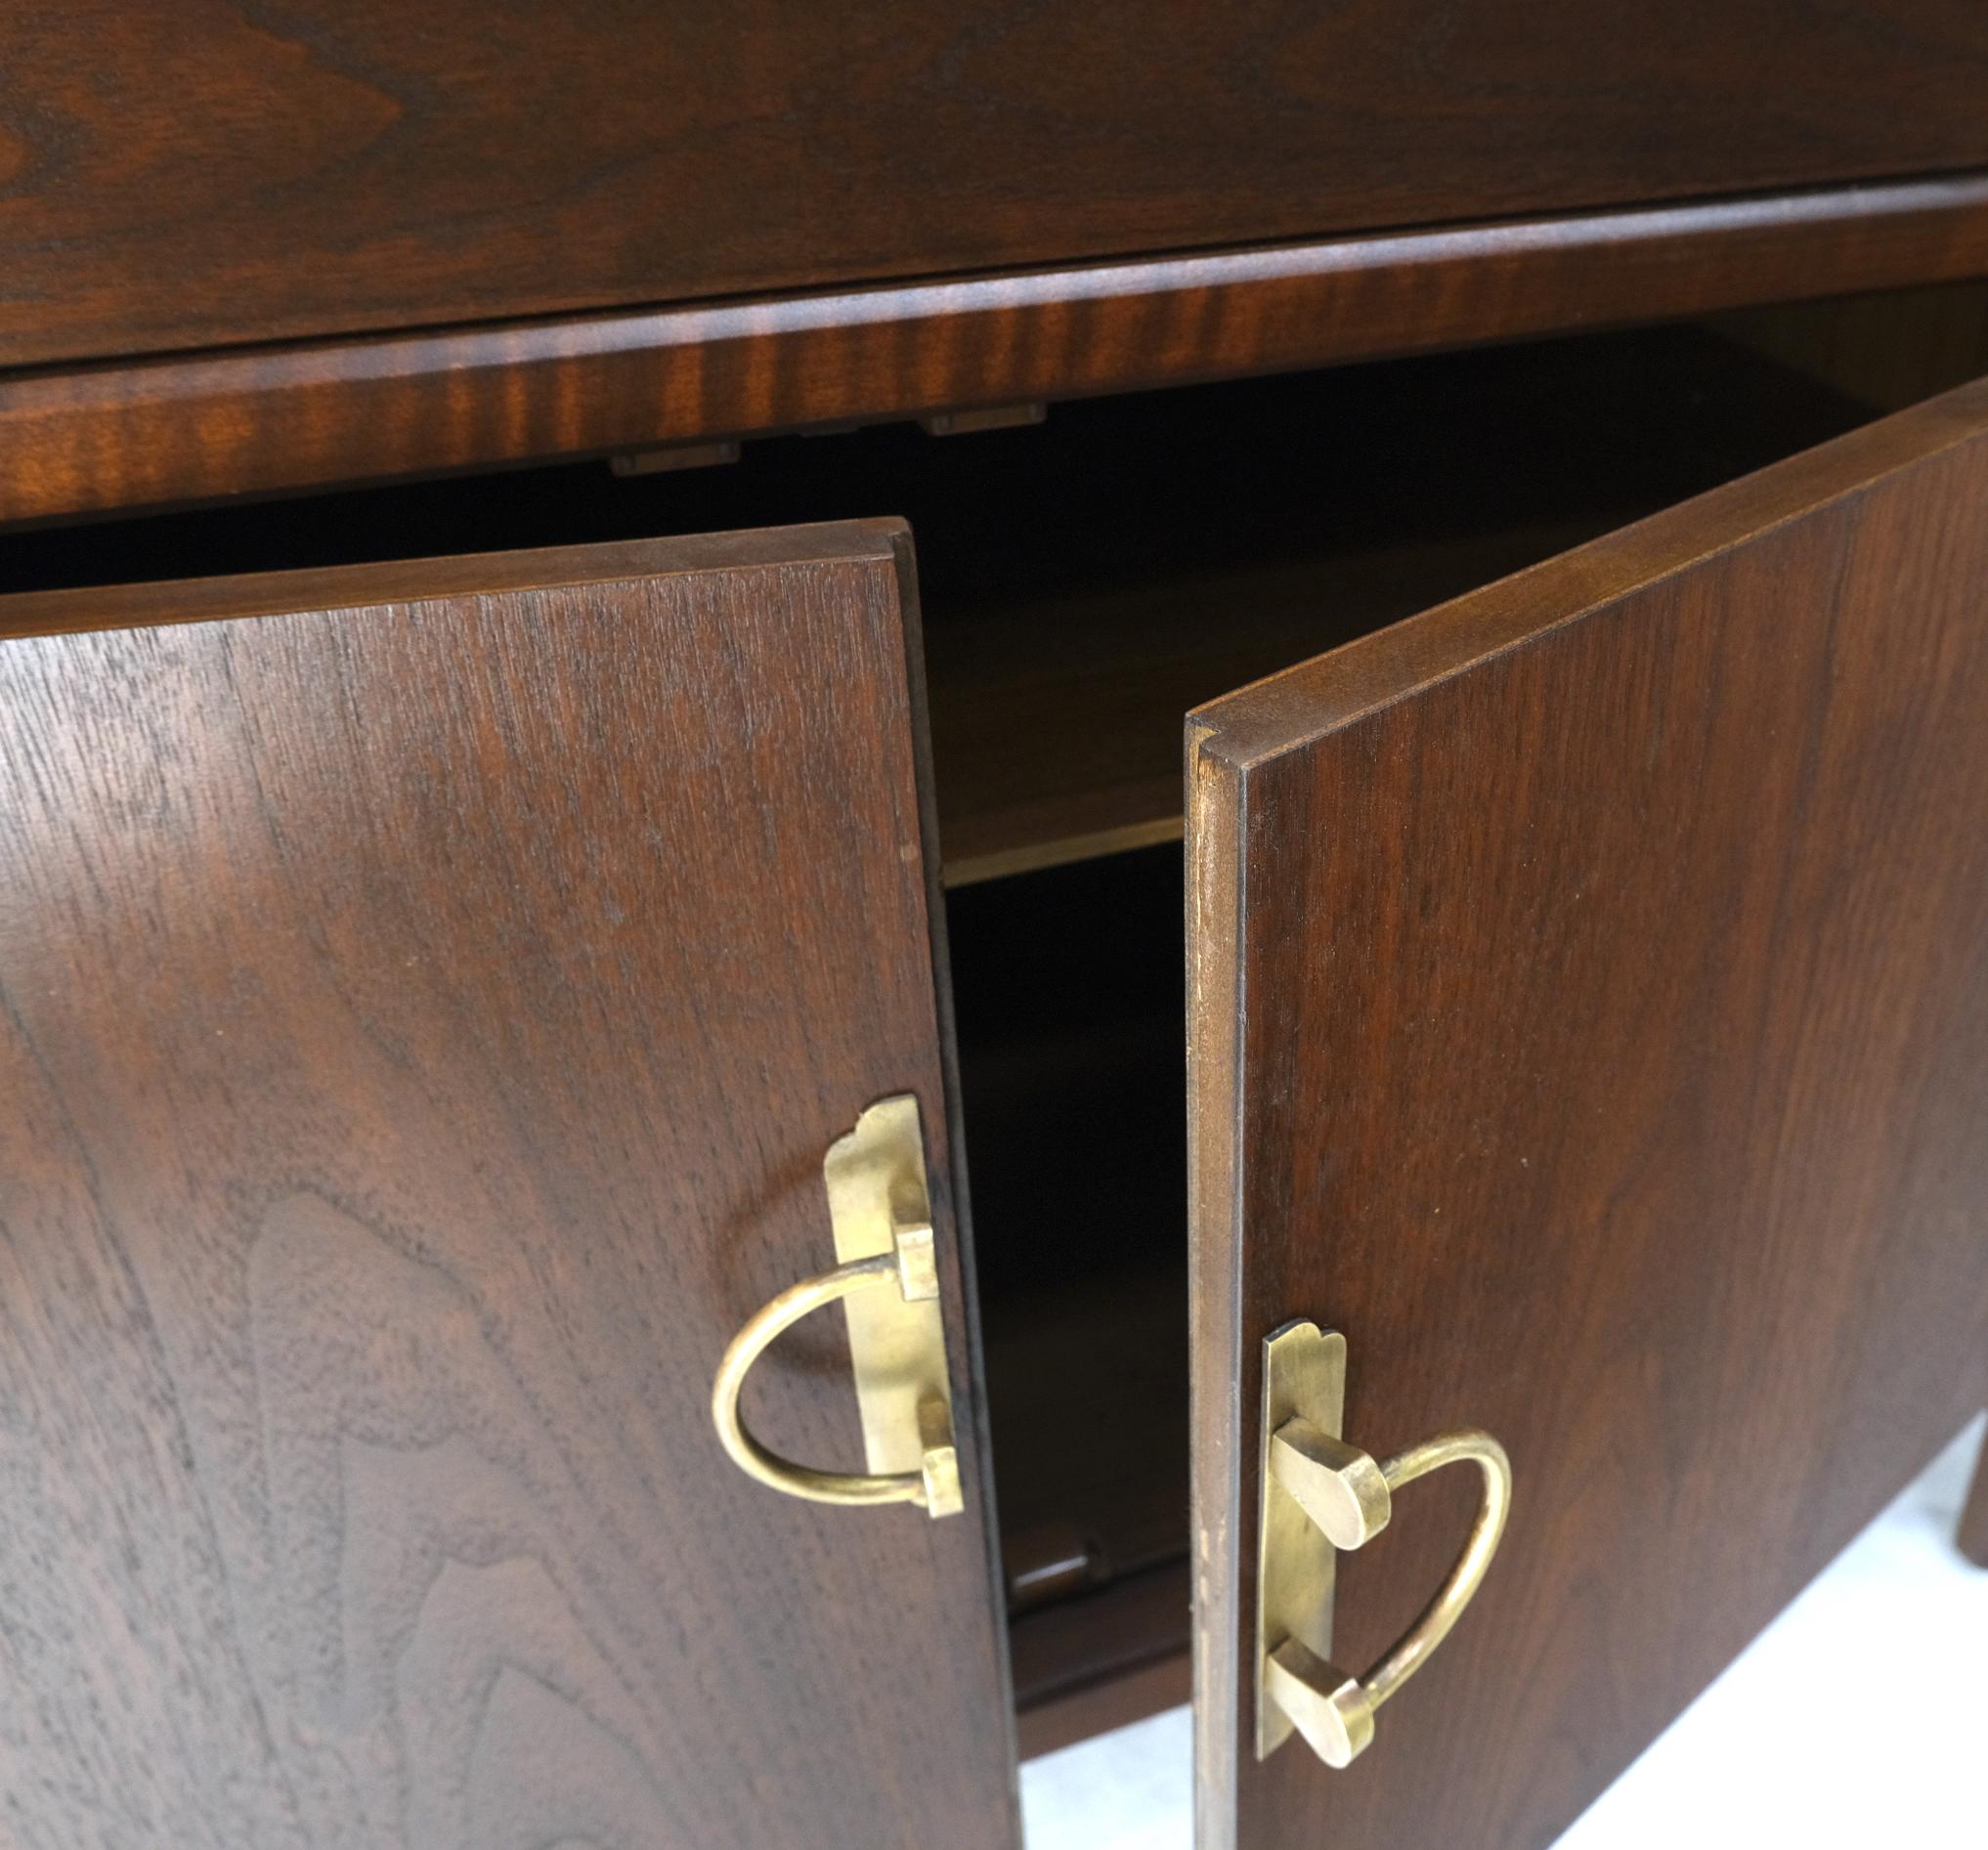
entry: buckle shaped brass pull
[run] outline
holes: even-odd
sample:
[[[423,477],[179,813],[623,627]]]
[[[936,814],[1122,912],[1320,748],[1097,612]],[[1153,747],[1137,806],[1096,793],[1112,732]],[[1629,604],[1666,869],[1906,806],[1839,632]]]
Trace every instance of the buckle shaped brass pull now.
[[[1511,1500],[1510,1464],[1498,1441],[1476,1429],[1450,1432],[1379,1462],[1341,1438],[1346,1361],[1345,1336],[1300,1320],[1280,1327],[1264,1344],[1258,1646],[1257,1757],[1266,1758],[1297,1731],[1329,1767],[1347,1767],[1373,1740],[1375,1711],[1417,1670],[1460,1617],[1490,1566],[1503,1530]],[[1447,1464],[1475,1463],[1485,1480],[1481,1506],[1464,1549],[1438,1593],[1404,1636],[1365,1676],[1352,1677],[1330,1662],[1336,1551],[1361,1547],[1388,1524],[1394,1490]]]
[[[799,1498],[839,1505],[916,1502],[936,1519],[963,1509],[923,1141],[916,1098],[902,1094],[869,1107],[823,1160],[836,1253],[843,1264],[786,1289],[759,1310],[729,1344],[715,1375],[711,1408],[720,1441],[733,1461],[755,1480]],[[823,1471],[787,1460],[765,1447],[745,1426],[738,1402],[745,1379],[757,1358],[784,1330],[812,1312],[840,1300],[844,1305],[868,1470],[860,1474]]]

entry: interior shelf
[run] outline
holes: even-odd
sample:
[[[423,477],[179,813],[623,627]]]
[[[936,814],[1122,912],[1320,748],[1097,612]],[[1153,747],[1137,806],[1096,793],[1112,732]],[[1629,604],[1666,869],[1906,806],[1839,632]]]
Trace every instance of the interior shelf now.
[[[731,466],[619,477],[598,462],[124,521],[111,547],[97,527],[0,536],[0,587],[97,582],[106,571],[146,579],[884,515],[906,517],[916,536],[944,879],[953,886],[1179,837],[1181,720],[1189,707],[1850,427],[1866,410],[1812,379],[1701,328],[1674,326],[1057,406],[1041,426],[934,439],[908,425],[757,441]]]
[[[1010,499],[1014,560],[995,582],[952,582],[933,556],[926,640],[944,877],[950,886],[1180,837],[1182,718],[1192,706],[1566,549],[1855,424],[1864,408],[1737,346],[1688,328],[1671,329],[1073,408],[1012,446],[1047,481],[989,483]]]

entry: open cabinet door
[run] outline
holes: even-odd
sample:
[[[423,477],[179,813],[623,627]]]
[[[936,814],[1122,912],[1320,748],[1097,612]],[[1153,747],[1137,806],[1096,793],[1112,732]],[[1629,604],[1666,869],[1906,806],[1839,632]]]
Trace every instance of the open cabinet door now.
[[[1199,1842],[1202,1850],[1547,1845],[1988,1398],[1988,384],[1975,384],[1212,704],[1189,719],[1189,924]],[[1432,1654],[1394,1651],[1461,1561],[1466,1583],[1491,1541],[1505,1456],[1515,1490],[1477,1598]],[[1867,1641],[1846,1639],[1836,1709],[1851,1759],[1859,1704],[1888,1699]],[[1413,1448],[1458,1427],[1488,1431],[1438,1451]]]
[[[955,1206],[916,739],[921,724],[906,535],[883,523],[0,601],[0,1419],[6,1430],[0,1518],[0,1775],[10,1839],[37,1843],[361,1847],[1014,1845],[1013,1752]],[[928,1266],[904,1306],[942,1329],[964,1511],[832,1506],[777,1493],[734,1465],[713,1427],[713,1382],[731,1340],[788,1287],[851,1260],[825,1187],[824,1155],[886,1098],[926,1166],[839,1172],[856,1223],[874,1183]],[[838,1311],[769,1347],[745,1388],[743,1417],[766,1446],[826,1472],[881,1477]],[[909,1455],[943,1479],[942,1431],[929,1425]]]

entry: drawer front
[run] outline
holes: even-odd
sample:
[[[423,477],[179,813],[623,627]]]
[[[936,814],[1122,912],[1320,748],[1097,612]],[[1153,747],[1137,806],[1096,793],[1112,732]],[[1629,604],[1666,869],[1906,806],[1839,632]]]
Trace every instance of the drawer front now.
[[[1202,1590],[1196,1653],[1203,1845],[1261,1850],[1313,1836],[1368,1847],[1549,1842],[1988,1397],[1988,381],[1787,462],[1203,709],[1189,725],[1195,1509]],[[1477,1599],[1405,1690],[1376,1668],[1463,1548],[1482,1475],[1494,1530],[1504,1457],[1515,1484],[1508,1522]],[[1290,1724],[1342,1753],[1373,1725],[1358,1766],[1332,1771]],[[1394,1501],[1332,1438],[1395,1463]],[[1417,1442],[1467,1426],[1502,1441],[1459,1441],[1432,1457]],[[1340,1363],[1298,1320],[1344,1334]],[[1483,1464],[1412,1484],[1422,1464]]]
[[[0,230],[8,257],[0,366],[514,317],[1760,190],[1988,165],[1988,17],[1968,0],[1765,0],[1656,8],[1631,0],[1544,0],[1528,8],[1179,4],[1148,9],[888,0],[856,9],[804,0],[488,7],[469,0],[303,0],[279,16],[236,0],[11,9],[0,30]]]
[[[1012,1748],[957,1254],[904,631],[907,556],[893,528],[821,529],[0,601],[0,1243],[6,1493],[0,1504],[9,1724],[0,1736],[9,1840],[37,1845],[471,1846],[1014,1844]],[[876,1100],[909,1093],[922,1119],[966,1513],[830,1507],[778,1494],[733,1466],[713,1428],[713,1384],[730,1341],[775,1294],[837,1265],[822,1155]],[[757,1363],[743,1411],[768,1444],[810,1465],[849,1471],[865,1454],[839,1318],[814,1318]]]

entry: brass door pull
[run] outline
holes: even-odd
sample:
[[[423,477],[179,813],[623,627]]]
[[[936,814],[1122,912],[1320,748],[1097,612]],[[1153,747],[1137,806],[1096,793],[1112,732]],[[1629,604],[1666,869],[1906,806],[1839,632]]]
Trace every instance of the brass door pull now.
[[[1258,1758],[1266,1757],[1296,1730],[1329,1767],[1347,1767],[1373,1740],[1376,1712],[1421,1666],[1457,1621],[1482,1582],[1499,1543],[1510,1508],[1512,1481],[1508,1457],[1497,1440],[1473,1428],[1447,1433],[1379,1462],[1339,1437],[1344,1398],[1345,1338],[1300,1321],[1277,1330],[1265,1344],[1262,1515],[1260,1525]],[[1452,1570],[1412,1625],[1365,1676],[1352,1677],[1329,1662],[1336,1550],[1360,1548],[1389,1524],[1394,1491],[1438,1469],[1454,1463],[1476,1464],[1483,1478],[1482,1501],[1467,1541]]]
[[[916,1099],[902,1095],[872,1106],[829,1151],[823,1169],[840,1266],[786,1288],[756,1312],[727,1346],[714,1379],[711,1409],[720,1443],[742,1471],[763,1484],[806,1500],[849,1507],[910,1501],[936,1518],[959,1513],[963,1505],[953,1430],[934,1243]],[[744,1382],[756,1361],[782,1332],[811,1312],[839,1301],[844,1303],[868,1468],[863,1474],[825,1471],[787,1460],[761,1443],[746,1427],[739,1403]]]

